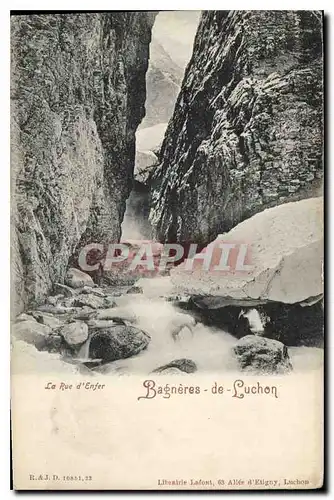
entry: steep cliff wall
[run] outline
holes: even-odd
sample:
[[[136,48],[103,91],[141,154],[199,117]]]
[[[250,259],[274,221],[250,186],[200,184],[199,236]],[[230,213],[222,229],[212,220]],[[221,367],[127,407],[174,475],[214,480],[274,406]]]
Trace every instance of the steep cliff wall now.
[[[12,261],[15,308],[22,308],[27,301],[39,301],[56,281],[62,280],[69,259],[78,245],[94,241],[118,241],[127,197],[130,193],[135,154],[135,132],[144,115],[145,93],[145,76],[148,64],[149,46],[154,15],[147,13],[118,12],[106,14],[62,14],[13,16],[11,27],[12,65],[12,195]]]
[[[211,11],[203,13],[195,40],[193,56],[187,69],[172,119],[169,123],[162,148],[161,163],[155,173],[153,182],[151,219],[158,238],[165,241],[192,241],[206,243],[244,219],[266,207],[315,195],[321,191],[322,162],[322,17],[319,11]]]

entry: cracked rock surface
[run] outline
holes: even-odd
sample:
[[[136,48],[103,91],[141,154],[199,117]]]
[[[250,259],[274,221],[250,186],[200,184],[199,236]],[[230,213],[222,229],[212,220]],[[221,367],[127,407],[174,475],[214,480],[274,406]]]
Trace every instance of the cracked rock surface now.
[[[161,161],[153,176],[151,222],[160,241],[198,242],[206,244],[241,221],[268,207],[287,202],[320,195],[322,171],[322,16],[320,11],[208,11],[203,13],[195,39],[193,56],[187,68],[173,116],[169,123],[160,155]]]
[[[68,263],[76,250],[87,243],[118,241],[127,197],[131,188],[135,156],[135,132],[144,115],[146,88],[145,77],[148,64],[151,29],[155,15],[147,12],[119,12],[115,13],[37,14],[12,16],[11,22],[11,122],[13,213],[12,254],[14,313],[24,309],[27,304],[40,303],[56,282],[63,283]]]

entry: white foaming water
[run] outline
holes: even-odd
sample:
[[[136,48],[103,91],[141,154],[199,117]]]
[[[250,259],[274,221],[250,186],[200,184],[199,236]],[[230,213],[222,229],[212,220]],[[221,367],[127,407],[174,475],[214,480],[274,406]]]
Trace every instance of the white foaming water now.
[[[136,374],[149,375],[152,371],[177,359],[186,358],[195,362],[199,373],[235,373],[240,375],[240,371],[232,354],[232,349],[238,340],[228,333],[220,329],[206,326],[201,323],[196,324],[191,312],[183,312],[179,310],[170,302],[164,300],[163,296],[169,295],[169,279],[164,277],[140,280],[143,285],[145,281],[144,295],[128,294],[116,298],[117,307],[112,310],[115,316],[119,315],[124,318],[129,318],[130,322],[150,335],[151,340],[147,348],[135,356],[110,363],[102,368],[103,373],[111,373],[132,375]],[[20,363],[15,367],[17,371],[45,372],[52,369],[57,372],[76,372],[76,366],[65,362],[61,359],[60,355],[40,352],[33,346],[17,340],[15,344],[20,352]],[[323,349],[307,347],[289,347],[288,349],[293,368],[293,374],[304,373],[319,369],[323,366]],[[79,357],[87,359],[88,355],[88,343],[83,346]]]
[[[148,217],[143,209],[146,202],[145,195],[142,193],[137,193],[133,189],[126,203],[126,209],[122,225],[122,234],[121,241],[132,239],[135,240],[142,240],[151,239],[151,228]]]
[[[124,310],[128,310],[129,314],[134,314],[136,318],[135,326],[148,333],[152,337],[148,347],[136,356],[111,363],[108,367],[108,371],[113,372],[132,373],[143,373],[148,374],[157,368],[174,360],[184,358],[190,359],[196,363],[199,372],[205,372],[216,371],[220,372],[236,370],[235,361],[231,355],[231,349],[236,340],[228,333],[214,328],[210,328],[200,323],[196,324],[192,315],[178,311],[172,304],[161,299],[153,299],[140,295],[129,295],[117,298],[117,304]],[[174,340],[173,335],[176,331],[180,331]]]
[[[307,347],[303,346],[301,347],[288,347],[288,350],[294,373],[309,372],[323,367],[324,357],[324,353],[323,349],[314,347]]]
[[[238,317],[243,316],[248,319],[251,332],[255,334],[261,334],[261,336],[264,332],[264,327],[263,322],[259,313],[257,309],[250,309],[248,312],[242,311]]]
[[[148,347],[137,355],[130,358],[116,361],[106,366],[104,371],[108,373],[131,374],[149,374],[154,370],[177,359],[186,358],[196,362],[198,373],[223,372],[240,372],[231,350],[238,340],[225,331],[198,323],[195,326],[195,321],[190,312],[182,312],[162,298],[151,299],[144,295],[130,294],[117,298],[117,305],[125,313],[136,318],[135,326],[148,333],[152,337]],[[294,347],[288,349],[293,368],[294,374],[317,369],[323,365],[323,349],[304,347]],[[180,332],[174,341],[173,334],[176,330]]]

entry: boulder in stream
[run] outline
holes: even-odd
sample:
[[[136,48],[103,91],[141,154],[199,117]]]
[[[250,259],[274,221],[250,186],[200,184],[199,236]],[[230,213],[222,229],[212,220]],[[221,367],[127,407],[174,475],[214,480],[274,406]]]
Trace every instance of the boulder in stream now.
[[[45,339],[45,345],[43,350],[47,350],[48,352],[55,353],[60,353],[62,349],[64,341],[63,337],[61,335],[54,333],[50,333]]]
[[[115,326],[119,324],[122,325],[126,325],[126,322],[120,318],[115,318],[112,320],[105,320],[89,319],[87,322],[88,327],[91,329],[106,328]]]
[[[73,306],[76,307],[82,307],[86,306],[91,308],[94,309],[101,309],[109,306],[110,308],[109,302],[106,302],[105,298],[103,297],[98,296],[94,294],[80,294],[74,299]]]
[[[36,321],[53,329],[60,327],[63,323],[59,318],[49,313],[42,312],[37,310],[38,311],[32,311],[31,314],[34,318]]]
[[[147,347],[150,341],[150,336],[141,330],[132,326],[117,325],[108,328],[98,329],[92,333],[89,349],[89,359],[102,359],[104,364],[106,363],[136,355],[141,351]]]
[[[128,289],[126,293],[129,294],[142,294],[143,292],[143,291],[142,287],[134,285]]]
[[[197,367],[196,363],[189,359],[183,358],[181,359],[173,360],[173,361],[154,370],[153,369],[153,373],[157,373],[168,374],[175,373],[176,375],[178,370],[178,372],[189,373],[193,373],[197,371]]]
[[[281,342],[271,339],[254,335],[247,335],[238,341],[236,345],[233,348],[240,370],[256,374],[278,374],[290,372],[293,369],[290,361],[287,347]]]
[[[87,340],[88,336],[88,326],[84,323],[80,321],[75,321],[65,325],[60,329],[60,333],[68,345],[73,346],[83,344]]]
[[[95,315],[94,314],[94,319],[99,320],[108,320],[121,319],[125,321],[134,322],[132,323],[136,322],[137,318],[136,314],[132,311],[128,310],[130,309],[126,307],[115,307],[97,311]]]

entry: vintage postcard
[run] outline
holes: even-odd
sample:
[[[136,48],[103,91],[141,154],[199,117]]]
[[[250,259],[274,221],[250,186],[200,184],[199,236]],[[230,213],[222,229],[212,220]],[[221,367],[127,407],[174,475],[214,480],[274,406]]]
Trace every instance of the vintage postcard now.
[[[11,12],[11,384],[13,487],[17,490],[306,490],[324,487],[324,435],[323,118],[323,11],[212,11]]]

